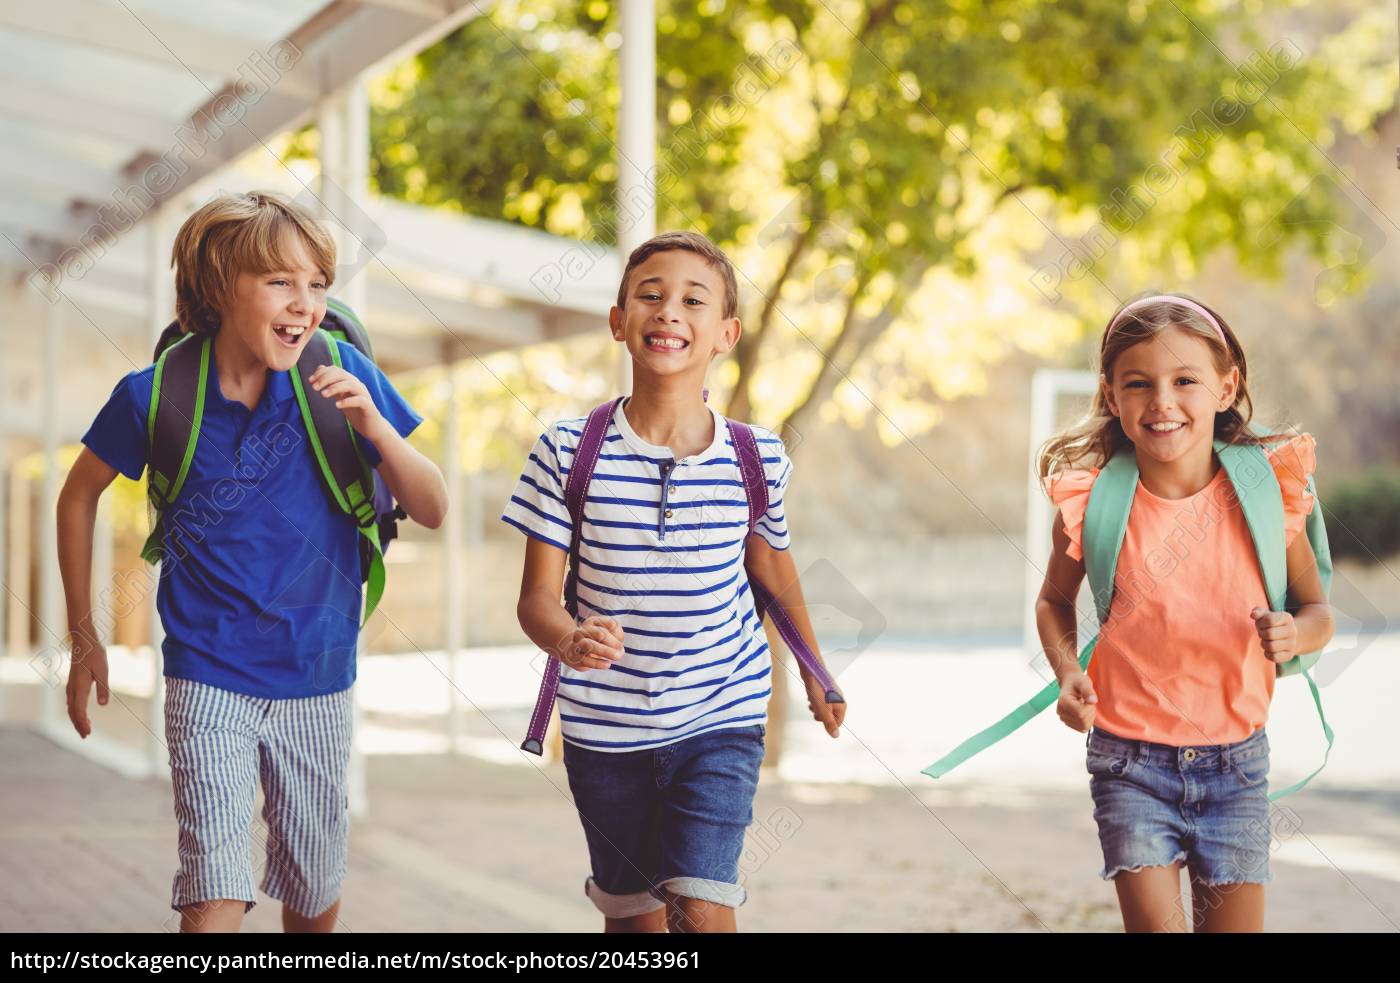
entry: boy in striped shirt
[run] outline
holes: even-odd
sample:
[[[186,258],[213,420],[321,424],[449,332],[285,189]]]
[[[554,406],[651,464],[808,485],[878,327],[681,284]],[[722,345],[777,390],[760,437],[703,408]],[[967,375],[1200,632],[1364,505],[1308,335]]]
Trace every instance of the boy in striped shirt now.
[[[740,336],[735,272],[726,255],[701,234],[671,231],[651,239],[631,253],[609,319],[613,338],[625,344],[632,360],[633,392],[612,415],[584,505],[579,551],[577,624],[560,602],[573,527],[564,492],[585,420],[563,420],[539,436],[502,518],[528,536],[517,617],[530,640],[561,661],[559,693],[565,766],[591,854],[586,892],[605,917],[605,931],[734,931],[736,909],[746,898],[737,870],[764,750],[766,707],[774,683],[768,647],[748,579],[757,579],[783,603],[814,652],[816,647],[791,554],[783,501],[792,466],[777,435],[754,427],[769,490],[769,509],[750,534],[746,489],[726,423],[704,400],[704,381],[713,356],[731,351]],[[821,683],[802,669],[812,714],[836,738],[844,718],[844,703],[828,703]]]

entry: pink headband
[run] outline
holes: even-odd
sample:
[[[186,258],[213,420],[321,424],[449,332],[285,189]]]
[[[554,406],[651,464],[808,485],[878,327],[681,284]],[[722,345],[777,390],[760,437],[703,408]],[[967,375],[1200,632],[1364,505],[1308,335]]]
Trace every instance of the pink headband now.
[[[1202,306],[1186,298],[1172,295],[1155,295],[1131,302],[1119,312],[1110,324],[1105,333],[1105,339],[1109,336],[1122,319],[1133,309],[1147,303],[1158,302],[1166,302],[1185,307],[1201,315],[1215,330],[1228,352],[1229,345],[1222,327],[1211,313]]]

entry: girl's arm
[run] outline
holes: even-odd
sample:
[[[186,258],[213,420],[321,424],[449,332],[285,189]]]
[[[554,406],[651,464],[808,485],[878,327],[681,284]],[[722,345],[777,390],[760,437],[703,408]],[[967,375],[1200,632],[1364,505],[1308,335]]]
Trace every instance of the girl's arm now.
[[[1067,550],[1069,543],[1061,515],[1057,510],[1052,535],[1052,551],[1043,584],[1035,605],[1037,630],[1047,659],[1056,679],[1062,683],[1067,674],[1080,671],[1077,655],[1077,633],[1075,600],[1085,575],[1083,562],[1069,556]]]
[[[94,529],[99,499],[118,473],[85,446],[70,472],[57,501],[57,542],[60,573],[65,596],[71,656],[66,695],[69,717],[78,734],[85,738],[92,730],[87,712],[88,700],[92,685],[96,682],[98,705],[107,705],[109,697],[106,652],[93,625],[91,584]]]
[[[1056,712],[1065,725],[1079,732],[1086,732],[1093,724],[1097,699],[1091,681],[1078,662],[1075,598],[1085,574],[1083,562],[1068,556],[1069,537],[1065,531],[1062,516],[1057,512],[1052,534],[1052,551],[1043,585],[1036,603],[1036,622],[1045,655],[1061,689]]]
[[[783,607],[817,659],[821,659],[818,643],[810,622],[796,567],[790,550],[775,550],[760,535],[749,535],[746,550],[746,572],[765,587]],[[809,708],[816,720],[824,726],[830,736],[837,737],[846,712],[846,703],[830,704],[826,703],[824,687],[799,663],[801,676],[808,694]]]
[[[605,669],[623,656],[623,633],[620,625],[612,618],[594,616],[577,625],[561,603],[567,555],[558,548],[527,536],[521,588],[517,608],[518,621],[528,638],[543,651],[560,659],[576,669]]]
[[[1266,655],[1277,663],[1287,662],[1299,654],[1318,651],[1332,639],[1335,629],[1335,619],[1322,587],[1315,556],[1305,531],[1296,536],[1287,551],[1288,599],[1292,612],[1273,612],[1261,607],[1254,608],[1251,612]]]

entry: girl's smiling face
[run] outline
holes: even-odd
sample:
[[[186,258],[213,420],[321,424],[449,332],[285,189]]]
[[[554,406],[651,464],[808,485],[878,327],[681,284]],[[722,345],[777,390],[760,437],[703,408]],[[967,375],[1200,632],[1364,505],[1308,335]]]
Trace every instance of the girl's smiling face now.
[[[714,355],[730,351],[739,338],[740,319],[723,317],[725,298],[723,278],[700,255],[680,248],[657,252],[629,272],[625,308],[612,307],[609,323],[615,340],[624,341],[636,367],[660,375],[674,375],[698,370],[702,377]]]
[[[221,331],[232,331],[253,356],[273,371],[287,371],[294,367],[313,330],[320,324],[325,314],[328,280],[324,272],[316,267],[309,251],[296,233],[288,231],[279,251],[287,268],[261,273],[241,272],[235,281],[233,302],[230,309],[221,313]]]
[[[1214,351],[1199,335],[1174,325],[1120,353],[1112,367],[1112,380],[1100,379],[1106,401],[1138,452],[1162,463],[1176,462],[1198,453],[1203,445],[1208,454],[1215,432],[1216,414],[1227,410],[1234,403],[1239,383],[1239,369],[1233,365],[1223,375],[1216,366]]]

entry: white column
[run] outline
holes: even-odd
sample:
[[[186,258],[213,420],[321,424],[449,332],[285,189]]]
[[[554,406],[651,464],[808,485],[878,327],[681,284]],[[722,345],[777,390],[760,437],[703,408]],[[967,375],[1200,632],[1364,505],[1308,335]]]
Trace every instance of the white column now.
[[[170,250],[172,243],[167,236],[167,225],[172,206],[166,205],[151,209],[146,219],[148,278],[148,319],[152,348],[162,331],[175,317],[173,273],[170,267]],[[169,760],[165,745],[164,717],[163,630],[157,606],[160,567],[146,566],[150,579],[148,583],[148,609],[151,670],[151,697],[147,709],[147,728],[149,735],[146,751],[151,773],[155,775],[168,775]]]
[[[30,483],[16,463],[8,472],[9,487],[7,523],[9,551],[6,575],[10,594],[14,601],[8,606],[6,627],[8,638],[7,651],[13,658],[28,660],[31,654],[29,641],[30,615],[33,606],[30,564],[33,537],[30,520],[31,489]]]
[[[58,302],[49,302],[44,311],[42,349],[42,442],[43,464],[38,522],[39,537],[39,578],[40,650],[56,653],[52,664],[57,675],[49,675],[41,700],[41,722],[46,726],[58,726],[64,718],[64,690],[66,671],[57,657],[66,634],[66,620],[63,609],[57,556],[56,503],[58,488],[58,374],[64,324],[64,311]]]
[[[443,551],[443,573],[444,647],[446,652],[448,709],[444,724],[450,752],[456,752],[461,729],[461,711],[459,694],[462,683],[459,671],[466,625],[463,570],[464,564],[462,536],[463,518],[461,511],[461,412],[459,402],[461,368],[456,362],[446,365],[443,470],[447,486],[448,510],[441,532]]]
[[[319,192],[324,210],[323,217],[336,240],[339,266],[354,258],[362,247],[353,234],[355,227],[354,216],[363,212],[352,204],[364,200],[368,177],[369,137],[369,110],[367,94],[362,80],[357,78],[322,101],[318,116],[320,139],[319,161],[321,172]],[[348,796],[351,815],[358,817],[366,815],[369,803],[366,762],[358,743],[363,714],[356,686],[354,696],[353,744],[348,769]],[[332,293],[358,313],[372,332],[373,326],[368,319],[368,275],[364,269],[345,282],[336,282]],[[356,658],[363,659],[366,655],[362,643]]]
[[[621,26],[618,188],[619,234],[618,248],[624,263],[632,250],[655,234],[656,228],[656,93],[655,0],[622,0],[620,7]],[[631,388],[630,361],[623,350],[619,363],[620,392],[627,393]]]

